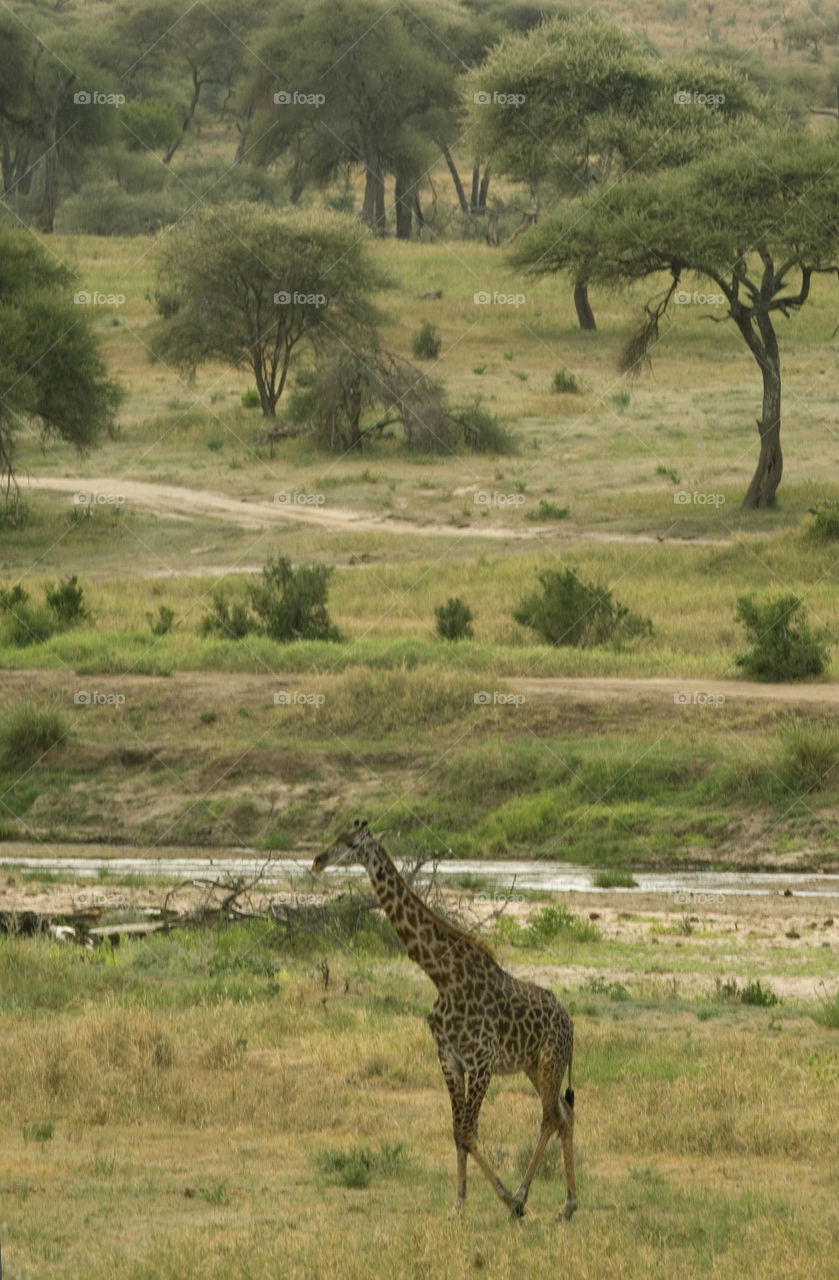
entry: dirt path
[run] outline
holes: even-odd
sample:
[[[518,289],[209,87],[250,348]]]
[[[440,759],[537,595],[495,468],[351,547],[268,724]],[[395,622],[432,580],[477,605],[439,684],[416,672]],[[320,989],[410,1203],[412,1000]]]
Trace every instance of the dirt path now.
[[[208,516],[231,521],[243,529],[260,529],[282,525],[307,524],[335,532],[376,532],[450,538],[472,537],[499,541],[526,541],[550,539],[583,540],[604,543],[653,543],[666,540],[655,534],[579,530],[574,525],[534,524],[527,529],[487,523],[463,524],[426,522],[391,512],[379,516],[363,513],[325,501],[321,504],[302,500],[298,502],[235,498],[213,491],[107,477],[68,478],[31,476],[21,482],[21,487],[63,493],[97,495],[100,502],[118,499],[172,519]],[[666,538],[668,542],[713,546],[730,545],[732,538],[709,538],[673,535]]]

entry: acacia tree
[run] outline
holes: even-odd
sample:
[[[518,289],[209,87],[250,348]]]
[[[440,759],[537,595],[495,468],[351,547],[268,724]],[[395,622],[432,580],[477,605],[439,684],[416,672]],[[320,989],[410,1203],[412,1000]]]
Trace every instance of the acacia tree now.
[[[319,350],[337,343],[369,342],[374,338],[375,312],[369,297],[381,282],[359,239],[357,224],[343,215],[311,212],[279,214],[252,204],[227,204],[221,215],[208,209],[198,210],[172,230],[161,233],[157,254],[160,280],[156,303],[162,319],[153,345],[159,355],[190,371],[213,358],[251,366],[265,417],[274,417],[293,358],[302,343]]]
[[[456,101],[453,65],[442,56],[446,47],[431,37],[427,23],[418,22],[412,32],[405,11],[382,5],[379,0],[326,0],[296,13],[285,13],[281,27],[270,33],[259,47],[261,65],[250,88],[253,144],[248,154],[256,163],[269,164],[281,159],[288,162],[293,202],[310,181],[322,186],[344,172],[360,169],[365,173],[361,220],[378,235],[386,230],[385,178],[394,176],[398,234],[405,239],[410,234],[419,178],[434,157],[431,137],[447,110],[452,112]]]
[[[15,437],[20,432],[68,440],[84,453],[105,433],[112,429],[122,391],[107,375],[84,307],[73,304],[73,278],[70,271],[51,260],[28,234],[0,224],[0,481],[4,489],[5,518],[14,523],[20,515],[20,497],[14,475]]]
[[[737,68],[694,56],[663,60],[633,34],[591,13],[549,20],[534,30],[506,37],[491,52],[483,64],[463,78],[464,96],[474,138],[497,170],[529,186],[537,203],[545,185],[561,196],[583,196],[628,174],[656,173],[663,167],[683,165],[741,137],[771,110],[756,88]],[[588,279],[583,268],[574,283],[574,301],[581,329],[596,328],[587,290]]]
[[[839,273],[839,216],[836,205],[835,176],[839,162],[834,140],[788,136],[740,145],[677,172],[665,172],[655,178],[628,180],[529,231],[513,252],[513,261],[533,274],[569,272],[575,279],[583,267],[591,280],[613,288],[660,275],[669,277],[664,296],[646,307],[643,323],[624,349],[623,367],[634,374],[646,359],[659,334],[659,326],[686,273],[696,273],[717,285],[728,307],[722,319],[734,324],[761,372],[763,396],[758,428],[761,451],[742,505],[744,509],[772,506],[782,473],[780,352],[775,326],[777,315],[788,317],[807,302],[814,273]]]

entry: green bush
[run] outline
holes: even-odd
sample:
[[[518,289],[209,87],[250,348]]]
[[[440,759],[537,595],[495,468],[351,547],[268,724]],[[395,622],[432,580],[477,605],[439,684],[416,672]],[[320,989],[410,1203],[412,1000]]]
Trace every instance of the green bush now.
[[[224,639],[242,639],[255,629],[254,621],[248,612],[246,604],[239,602],[230,604],[222,594],[217,592],[212,597],[210,613],[201,621],[200,632],[203,636],[216,635]]]
[[[25,604],[8,613],[4,629],[4,637],[6,642],[17,647],[25,647],[31,644],[45,643],[57,629],[55,615],[45,606],[36,607]]]
[[[47,605],[61,626],[74,626],[89,616],[88,611],[84,603],[84,589],[78,582],[77,575],[72,575],[54,586],[48,585],[45,589]]]
[[[413,336],[411,346],[414,358],[431,360],[437,358],[441,349],[442,341],[435,326],[428,321],[424,321],[421,327]]]
[[[175,616],[174,612],[170,607],[160,604],[157,617],[150,613],[145,614],[153,635],[160,636],[167,634],[172,630]]]
[[[780,728],[782,751],[776,770],[783,780],[797,792],[808,792],[822,788],[835,779],[834,771],[839,763],[839,727],[833,720],[805,718],[788,718]]]
[[[810,508],[814,518],[807,531],[808,535],[821,541],[839,541],[839,499],[823,499],[817,508]]]
[[[555,371],[553,378],[552,388],[555,393],[562,394],[575,394],[580,392],[580,388],[574,375],[563,369]]]
[[[56,746],[67,736],[69,725],[61,710],[29,701],[16,704],[5,713],[0,721],[0,759],[5,766],[19,768],[29,767]]]
[[[471,405],[455,411],[453,415],[463,432],[464,441],[467,447],[475,452],[510,454],[517,451],[517,443],[505,421],[482,406],[481,396],[476,396]]]
[[[453,641],[474,636],[472,625],[473,615],[468,605],[459,597],[450,597],[448,601],[435,609],[436,627],[437,634],[443,639]]]
[[[748,639],[753,646],[750,652],[735,657],[735,664],[755,679],[767,681],[789,681],[823,674],[828,662],[827,647],[808,625],[802,600],[794,595],[785,595],[760,603],[750,596],[739,596],[735,617],[744,625]]]
[[[535,509],[526,512],[524,518],[531,522],[558,521],[566,518],[570,515],[568,507],[561,507],[543,498]]]
[[[270,558],[262,569],[262,582],[249,588],[252,607],[262,622],[262,630],[269,638],[282,643],[300,639],[337,641],[342,638],[339,631],[331,623],[326,607],[328,584],[333,569],[323,565],[300,566],[296,571],[287,557]]]
[[[601,586],[584,582],[572,568],[564,570],[543,569],[537,574],[542,587],[541,595],[533,594],[523,599],[512,614],[517,622],[534,630],[547,643],[556,646],[590,647],[610,643],[618,644],[652,634],[652,622],[635,614],[625,606],[614,601],[610,590]]]
[[[374,1174],[386,1176],[399,1170],[404,1162],[404,1149],[401,1143],[394,1144],[382,1143],[378,1153],[368,1148],[352,1148],[348,1151],[322,1149],[316,1153],[316,1162],[320,1170],[332,1181],[342,1186],[359,1189],[368,1186]]]

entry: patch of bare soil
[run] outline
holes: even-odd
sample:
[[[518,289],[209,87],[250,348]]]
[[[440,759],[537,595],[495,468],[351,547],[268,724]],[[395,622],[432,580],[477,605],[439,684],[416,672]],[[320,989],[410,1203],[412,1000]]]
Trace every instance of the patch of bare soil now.
[[[108,477],[77,478],[30,476],[20,487],[66,493],[94,493],[104,498],[117,498],[169,518],[183,519],[200,516],[217,517],[245,529],[260,529],[282,525],[309,524],[334,532],[378,532],[452,538],[469,536],[492,540],[581,539],[604,543],[653,543],[657,541],[687,541],[697,545],[721,546],[731,542],[730,538],[705,538],[691,535],[617,532],[582,530],[572,525],[534,524],[527,529],[490,522],[436,523],[393,512],[376,515],[330,504],[277,502],[261,499],[232,498],[222,493],[173,485]]]

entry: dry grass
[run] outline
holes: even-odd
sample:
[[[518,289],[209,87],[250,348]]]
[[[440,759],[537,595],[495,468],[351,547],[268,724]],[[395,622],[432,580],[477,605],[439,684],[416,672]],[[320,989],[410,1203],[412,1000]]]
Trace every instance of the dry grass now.
[[[526,1220],[512,1224],[480,1175],[472,1170],[466,1211],[453,1220],[454,1165],[447,1098],[423,1015],[432,988],[413,966],[330,951],[330,990],[305,961],[280,964],[273,996],[254,978],[251,995],[192,1002],[197,963],[234,979],[245,963],[245,949],[223,935],[195,948],[172,940],[145,969],[145,1001],[117,991],[141,962],[142,950],[118,956],[111,976],[78,953],[60,955],[58,970],[76,983],[72,1005],[45,1018],[25,1009],[2,1014],[0,1215],[6,1272],[16,1280],[86,1274],[91,1280],[190,1280],[194,1277],[369,1277],[372,1257],[384,1275],[529,1277],[560,1269],[585,1277],[706,1276],[759,1278],[782,1267],[790,1277],[829,1277],[837,1221],[833,1182],[833,1103],[839,1067],[835,1036],[793,1008],[773,1011],[727,1008],[699,1023],[690,1003],[602,1000],[585,1013],[566,992],[576,1023],[577,1152],[581,1208],[571,1227],[557,1220],[564,1192],[557,1160],[534,1185]],[[482,1116],[482,1142],[509,1183],[537,1134],[538,1102],[526,1080],[513,1077],[494,1082]],[[403,1154],[373,1169],[368,1186],[353,1189],[324,1174],[319,1153],[382,1147]],[[4,941],[16,956],[18,1000],[25,1002],[32,972],[49,962],[47,943]],[[89,985],[98,971],[112,986],[110,997]]]

